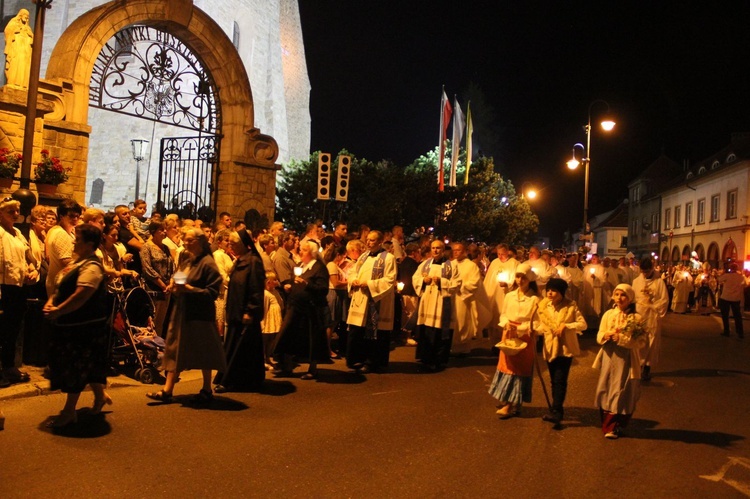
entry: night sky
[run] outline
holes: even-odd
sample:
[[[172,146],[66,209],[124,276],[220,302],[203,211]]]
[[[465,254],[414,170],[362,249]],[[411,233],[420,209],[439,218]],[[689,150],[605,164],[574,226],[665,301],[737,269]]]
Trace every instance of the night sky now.
[[[472,84],[480,88],[495,117],[484,126],[496,133],[497,141],[486,146],[475,141],[474,148],[494,158],[498,171],[519,189],[527,181],[542,191],[533,205],[541,221],[540,233],[559,245],[564,229],[579,229],[583,215],[583,171],[570,172],[565,166],[575,142],[585,143],[584,127],[591,101],[605,99],[618,126],[609,135],[596,128],[592,134],[590,216],[612,209],[627,196],[627,184],[663,152],[678,163],[700,161],[728,144],[732,132],[750,131],[750,1],[695,2],[587,1],[580,2],[490,1],[365,1],[299,0],[311,87],[312,149],[336,152],[343,148],[368,160],[390,159],[403,166],[437,146],[441,86],[452,100],[455,93],[465,113],[467,91]],[[602,103],[592,107],[592,124],[606,108]]]

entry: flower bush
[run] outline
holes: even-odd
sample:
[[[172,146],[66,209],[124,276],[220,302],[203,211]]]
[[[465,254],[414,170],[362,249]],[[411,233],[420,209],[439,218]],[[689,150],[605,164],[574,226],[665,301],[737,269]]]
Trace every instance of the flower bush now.
[[[19,169],[22,159],[22,155],[18,153],[12,153],[8,148],[2,148],[0,151],[0,178],[13,178]]]
[[[64,167],[59,159],[49,155],[49,151],[45,149],[41,151],[42,159],[37,165],[34,171],[35,177],[35,182],[43,184],[58,185],[69,180],[69,172],[73,169],[69,167]]]

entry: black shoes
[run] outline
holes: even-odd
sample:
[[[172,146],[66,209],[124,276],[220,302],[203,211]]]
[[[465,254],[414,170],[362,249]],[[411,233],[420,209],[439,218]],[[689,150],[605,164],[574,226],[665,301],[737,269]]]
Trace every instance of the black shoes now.
[[[641,379],[644,381],[650,381],[651,379],[650,370],[650,366],[648,365],[644,365],[642,369],[642,374]]]
[[[563,415],[561,411],[553,410],[542,416],[542,419],[547,422],[550,422],[554,424],[558,424],[563,420]]]

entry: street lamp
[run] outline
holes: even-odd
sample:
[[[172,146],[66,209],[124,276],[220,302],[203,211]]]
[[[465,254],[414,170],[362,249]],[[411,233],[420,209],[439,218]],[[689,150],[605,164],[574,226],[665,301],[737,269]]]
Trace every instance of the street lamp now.
[[[521,189],[521,193],[522,197],[527,198],[530,200],[534,200],[537,196],[539,192],[530,182],[523,182]],[[527,188],[528,185],[528,190]]]
[[[145,157],[149,141],[144,139],[131,139],[133,157],[136,162],[136,171],[135,194],[135,200],[140,199],[140,163]]]
[[[582,231],[585,236],[588,232],[588,202],[590,161],[591,156],[590,152],[591,142],[591,112],[594,105],[598,103],[606,104],[607,110],[605,114],[609,112],[609,105],[605,100],[597,99],[589,104],[588,111],[588,121],[584,128],[586,135],[586,147],[584,148],[582,144],[576,143],[573,147],[573,158],[567,162],[568,169],[575,170],[582,161],[585,166],[584,210]],[[600,123],[603,130],[609,132],[614,128],[615,122],[606,116]],[[576,147],[582,148],[582,157],[580,163],[576,158],[575,153]]]

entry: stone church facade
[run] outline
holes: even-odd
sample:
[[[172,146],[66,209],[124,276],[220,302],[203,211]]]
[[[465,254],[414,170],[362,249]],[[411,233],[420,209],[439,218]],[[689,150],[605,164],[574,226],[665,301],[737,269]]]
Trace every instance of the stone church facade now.
[[[102,49],[117,43],[113,37],[130,26],[145,25],[167,32],[191,49],[213,81],[220,114],[220,150],[212,177],[207,177],[215,210],[228,211],[238,219],[251,208],[272,219],[278,164],[308,157],[310,144],[309,85],[297,0],[123,0],[106,2],[99,0],[57,0],[46,13],[42,60],[39,111],[45,117],[37,120],[34,160],[38,160],[39,150],[46,148],[74,169],[70,181],[59,190],[85,204],[109,208],[135,200],[136,162],[132,155],[131,138],[150,141],[139,170],[141,197],[154,204],[158,190],[162,138],[200,135],[205,133],[156,120],[88,106],[92,72],[96,75],[96,59]],[[22,132],[24,92],[8,89],[0,96],[4,104],[0,110],[0,142],[20,151],[18,126]],[[28,8],[34,18],[33,3],[4,1],[4,22],[23,8]]]

